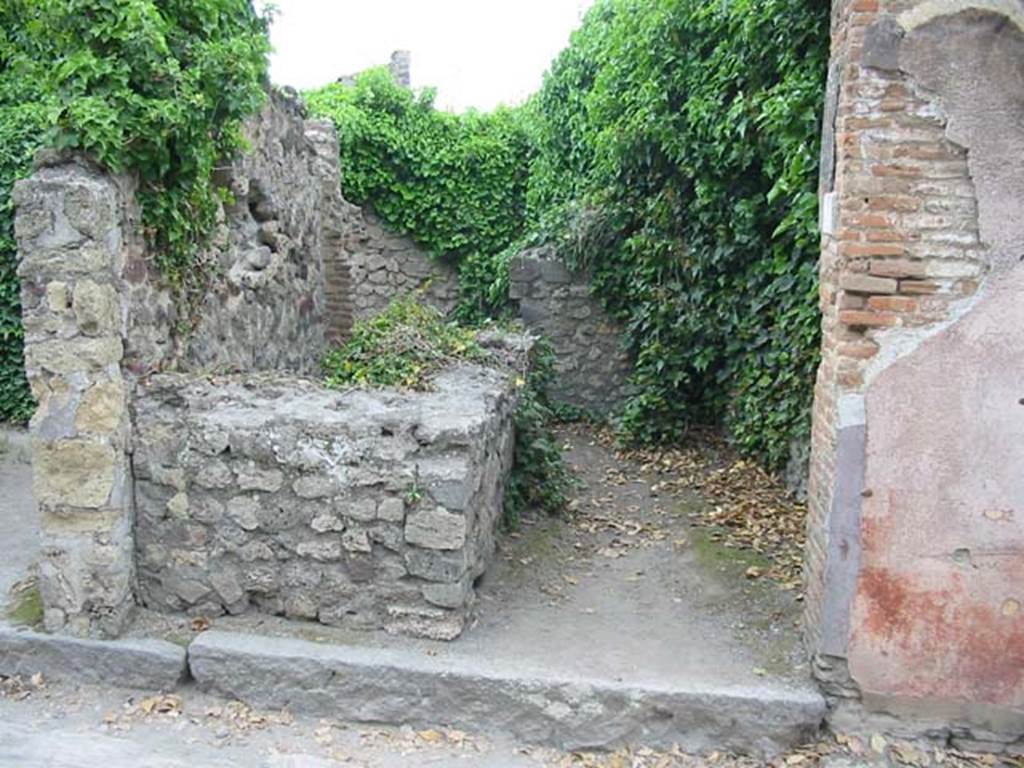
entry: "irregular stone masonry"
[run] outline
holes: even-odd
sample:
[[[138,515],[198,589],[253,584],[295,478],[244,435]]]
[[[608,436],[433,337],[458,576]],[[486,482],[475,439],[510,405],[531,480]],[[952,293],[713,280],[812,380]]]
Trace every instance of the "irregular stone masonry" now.
[[[135,403],[136,540],[140,599],[150,608],[213,616],[251,609],[335,625],[452,640],[462,631],[474,600],[473,585],[491,559],[502,514],[504,484],[513,459],[514,370],[465,365],[441,373],[432,392],[360,391],[334,392],[307,381],[282,376],[211,378],[166,374],[146,381]],[[514,356],[523,361],[528,342],[518,339]]]
[[[383,311],[394,298],[416,292],[420,299],[446,314],[456,307],[459,298],[457,274],[452,267],[430,255],[409,238],[390,232],[373,213],[350,204],[345,205],[345,230],[342,268],[328,278],[328,294],[346,296],[347,306],[340,311],[356,321],[372,317]]]
[[[38,407],[31,424],[34,472],[33,492],[40,509],[43,530],[38,582],[45,608],[44,625],[50,631],[64,630],[82,636],[111,636],[120,633],[132,607],[133,566],[130,540],[132,487],[128,453],[129,429],[126,402],[129,385],[122,373],[127,310],[119,280],[127,256],[137,245],[130,222],[137,217],[130,180],[108,175],[85,162],[49,154],[40,156],[37,173],[15,185],[13,197],[17,210],[15,232],[19,247],[26,370]]]
[[[604,414],[612,413],[621,406],[631,391],[629,378],[633,368],[631,359],[624,348],[622,328],[606,314],[600,303],[590,292],[588,275],[572,275],[549,246],[525,251],[514,258],[510,265],[510,297],[518,303],[520,317],[529,328],[538,332],[551,342],[555,358],[555,377],[549,388],[549,394],[556,401]]]
[[[219,172],[218,183],[232,194],[218,217],[220,223],[200,260],[209,265],[212,277],[200,301],[188,318],[182,316],[182,306],[145,251],[137,248],[125,266],[124,280],[129,324],[125,340],[127,365],[135,376],[166,369],[231,371],[268,370],[317,371],[324,348],[327,325],[324,269],[340,250],[343,207],[338,185],[337,139],[332,128],[315,121],[304,122],[302,105],[284,92],[273,91],[260,114],[247,122],[244,132],[250,148]]]
[[[304,123],[300,104],[274,91],[261,113],[244,128],[251,149],[220,172],[217,182],[231,190],[233,200],[221,209],[218,228],[201,258],[211,266],[212,279],[189,319],[146,250],[132,179],[111,175],[74,156],[41,152],[34,175],[18,183],[14,189],[27,373],[39,406],[32,421],[34,489],[43,517],[43,545],[39,576],[46,629],[84,636],[116,636],[124,627],[133,606],[133,493],[129,451],[132,437],[127,408],[138,376],[165,369],[317,371],[325,340],[324,253],[341,242],[337,153],[318,150],[337,145],[331,129]]]

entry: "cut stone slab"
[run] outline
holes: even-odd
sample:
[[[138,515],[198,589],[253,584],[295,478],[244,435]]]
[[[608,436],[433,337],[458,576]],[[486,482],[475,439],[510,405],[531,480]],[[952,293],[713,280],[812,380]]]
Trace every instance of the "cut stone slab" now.
[[[0,625],[0,674],[7,676],[21,675],[25,678],[39,672],[47,679],[149,690],[172,690],[183,680],[187,672],[186,649],[166,641],[147,639],[131,639],[111,641],[93,640],[41,633],[22,628]]]
[[[494,733],[530,743],[565,749],[603,748],[638,742],[651,747],[678,745],[692,751],[714,748],[767,756],[814,738],[825,715],[825,701],[811,686],[764,683],[716,687],[707,685],[681,686],[629,685],[610,679],[562,676],[546,671],[529,671],[514,663],[455,657],[433,657],[421,651],[330,645],[292,639],[209,631],[199,636],[188,649],[190,672],[202,689],[239,699],[252,706],[358,721],[419,727],[437,725]]]

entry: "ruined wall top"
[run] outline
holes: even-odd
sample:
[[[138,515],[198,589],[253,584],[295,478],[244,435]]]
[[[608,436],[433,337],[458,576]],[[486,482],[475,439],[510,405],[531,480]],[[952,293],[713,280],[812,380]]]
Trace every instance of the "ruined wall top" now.
[[[337,244],[337,154],[329,158],[309,136],[300,103],[275,90],[259,114],[247,122],[244,130],[250,148],[219,173],[218,182],[230,192],[230,202],[223,205],[211,244],[199,257],[213,275],[203,296],[185,311],[156,270],[148,254],[142,253],[128,265],[125,275],[130,307],[127,352],[129,366],[136,374],[168,369],[191,370],[288,370],[307,373],[316,369],[325,344],[324,262]],[[333,132],[332,127],[316,124],[314,138]]]

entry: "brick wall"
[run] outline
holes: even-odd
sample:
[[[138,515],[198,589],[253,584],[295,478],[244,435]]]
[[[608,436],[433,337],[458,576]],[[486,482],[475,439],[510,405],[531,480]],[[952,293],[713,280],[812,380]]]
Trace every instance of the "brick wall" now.
[[[1012,647],[1023,628],[1004,619],[1020,605],[1014,582],[1024,570],[1021,530],[1003,526],[998,546],[982,521],[1024,500],[1001,461],[984,446],[999,431],[1007,445],[1016,445],[1015,411],[998,399],[1014,385],[1009,370],[1020,361],[1006,304],[1024,237],[1008,206],[1023,210],[1024,93],[1024,6],[1016,0],[971,3],[954,0],[846,0],[834,4],[831,68],[821,195],[822,245],[820,298],[823,328],[822,364],[817,375],[809,495],[809,537],[806,566],[808,644],[833,672],[850,661],[847,689],[877,700],[938,700],[1021,706],[1024,685],[1014,652],[983,658],[979,635]],[[967,729],[973,716],[951,704],[945,722]],[[980,574],[959,568],[956,557],[970,557]],[[924,606],[943,604],[938,615]],[[1014,718],[1003,730],[1013,736]],[[917,716],[927,707],[910,704]]]

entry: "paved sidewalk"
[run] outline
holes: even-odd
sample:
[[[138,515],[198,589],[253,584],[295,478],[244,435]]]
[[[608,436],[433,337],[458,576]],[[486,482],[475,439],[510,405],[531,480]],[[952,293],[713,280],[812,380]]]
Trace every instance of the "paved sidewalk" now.
[[[31,491],[31,473],[29,439],[26,431],[12,428],[0,428],[0,543],[0,616],[9,598],[8,591],[12,584],[27,576],[30,565],[37,559],[39,546],[38,532],[39,526],[37,509]]]

